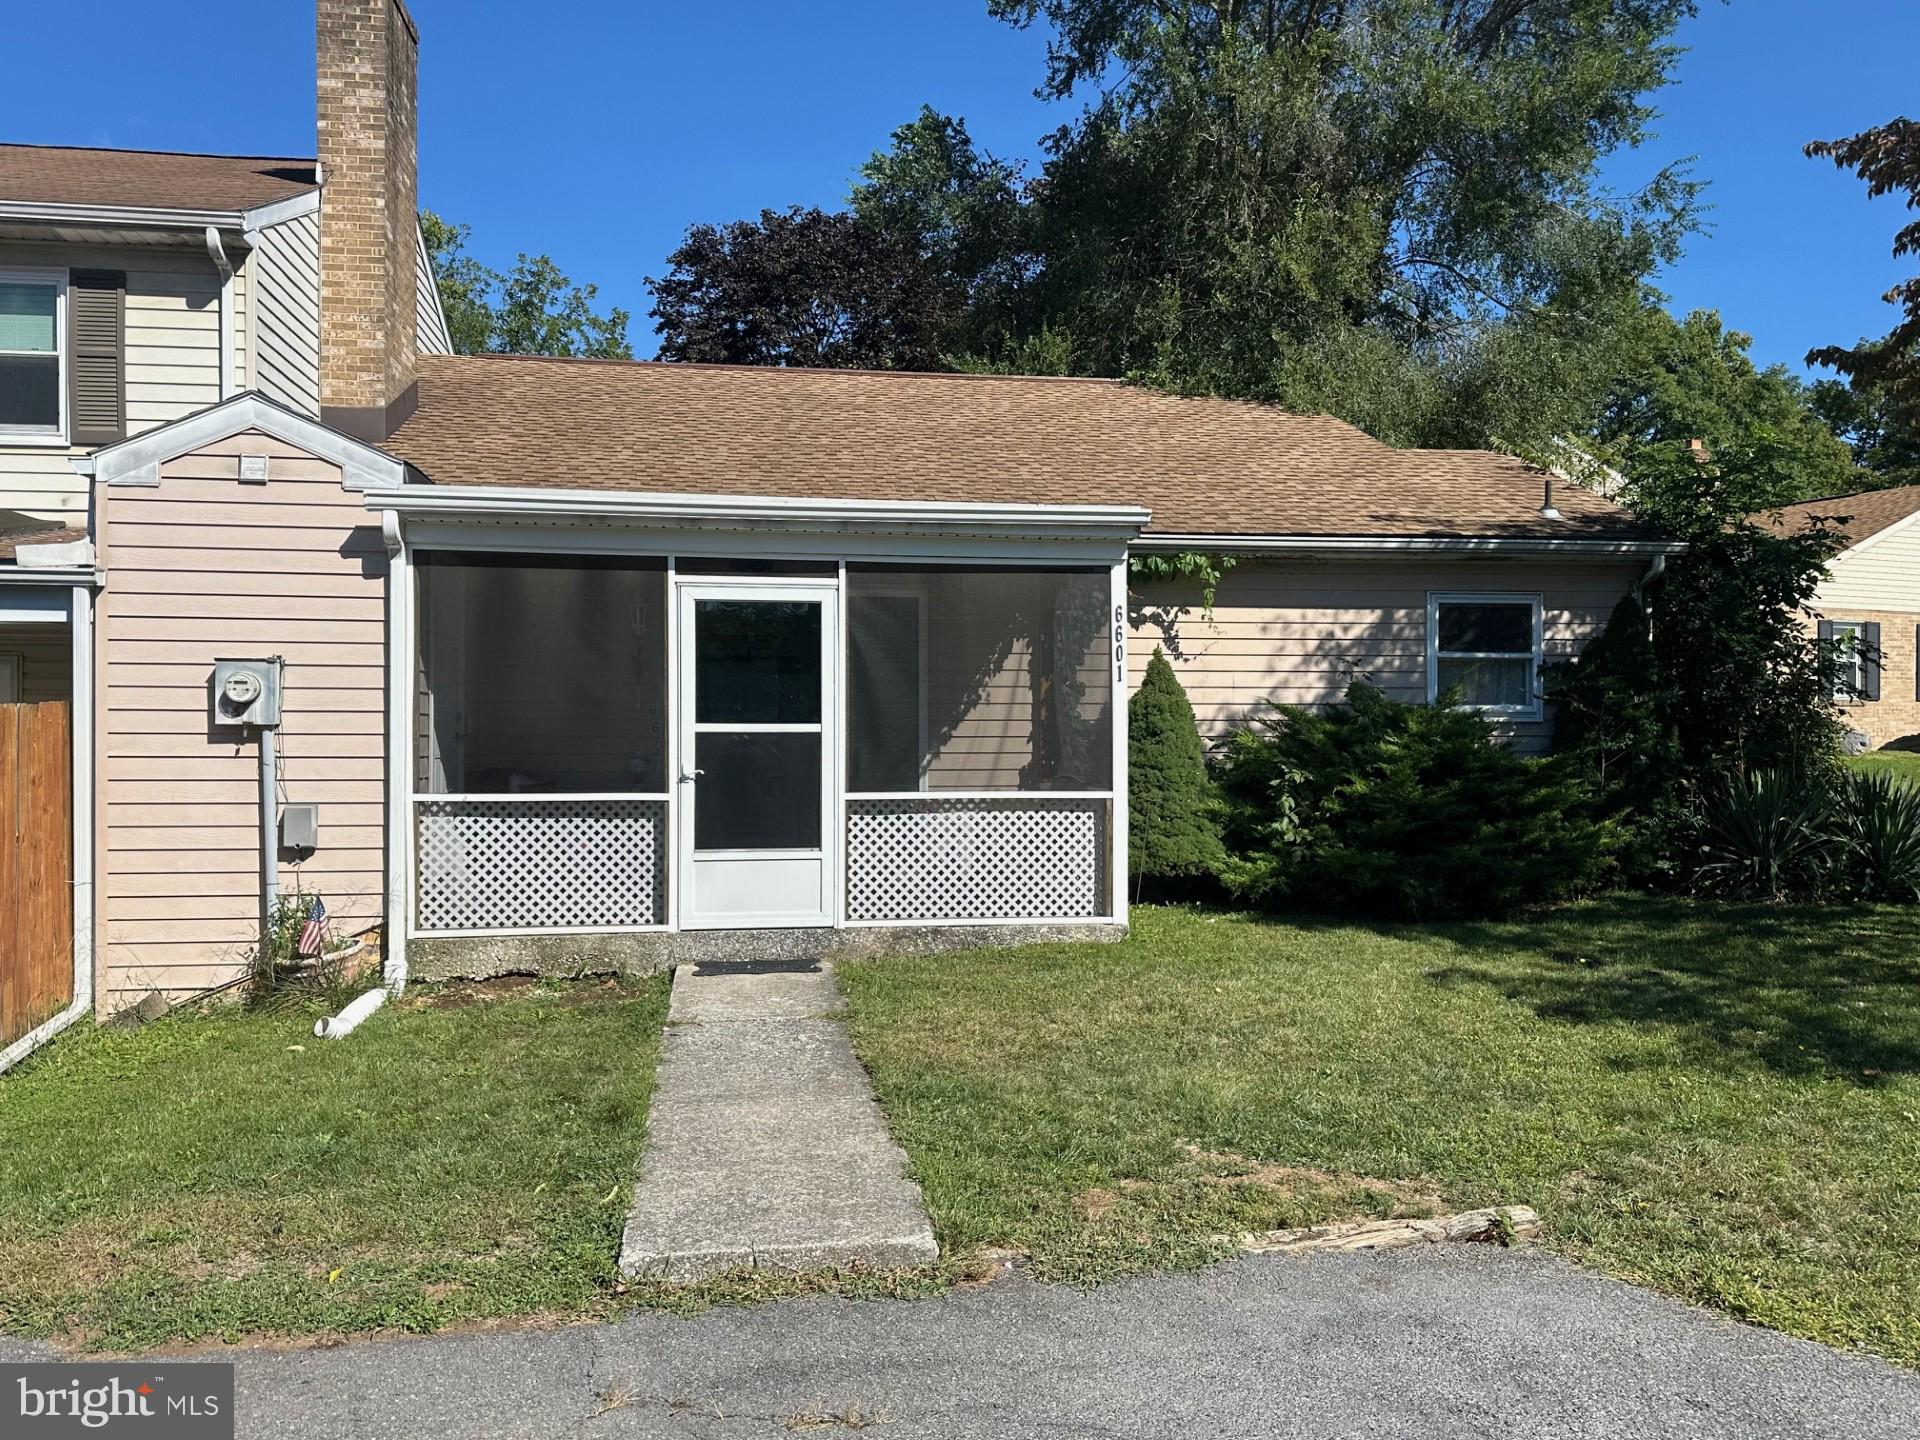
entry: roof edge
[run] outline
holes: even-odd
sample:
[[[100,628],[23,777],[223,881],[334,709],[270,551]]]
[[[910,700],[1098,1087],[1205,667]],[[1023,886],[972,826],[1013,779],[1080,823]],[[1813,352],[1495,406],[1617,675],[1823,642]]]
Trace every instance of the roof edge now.
[[[363,499],[369,509],[403,516],[500,520],[598,520],[648,526],[748,527],[775,524],[794,530],[989,534],[1016,537],[1132,541],[1151,519],[1151,511],[1139,506],[1054,505],[674,494],[655,492],[480,486],[445,486],[416,483],[369,489]]]
[[[1650,537],[1622,537],[1614,539],[1541,536],[1430,536],[1356,533],[1343,535],[1278,534],[1176,534],[1148,533],[1134,542],[1133,549],[1156,552],[1195,550],[1245,554],[1335,552],[1377,553],[1430,552],[1621,555],[1673,555],[1687,552],[1686,542]]]

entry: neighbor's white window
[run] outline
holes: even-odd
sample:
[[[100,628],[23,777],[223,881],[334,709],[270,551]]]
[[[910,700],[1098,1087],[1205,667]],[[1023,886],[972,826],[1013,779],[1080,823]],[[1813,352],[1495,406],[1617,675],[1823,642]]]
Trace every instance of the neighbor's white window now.
[[[62,441],[66,433],[66,395],[64,342],[67,277],[63,271],[0,271],[0,440]]]
[[[1447,690],[1456,690],[1463,707],[1499,714],[1537,717],[1541,712],[1539,677],[1542,655],[1542,603],[1539,596],[1490,593],[1486,594],[1430,594],[1428,605],[1428,695],[1430,704]]]
[[[22,699],[22,657],[18,654],[0,654],[0,703],[16,703]]]
[[[1832,651],[1835,668],[1835,689],[1833,697],[1840,704],[1853,704],[1866,695],[1865,652],[1865,630],[1863,621],[1832,621],[1830,628],[1833,645]]]

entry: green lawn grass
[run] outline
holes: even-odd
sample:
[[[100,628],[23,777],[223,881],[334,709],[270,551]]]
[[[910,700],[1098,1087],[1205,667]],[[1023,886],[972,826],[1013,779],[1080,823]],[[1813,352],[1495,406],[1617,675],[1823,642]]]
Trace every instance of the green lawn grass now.
[[[1920,751],[1904,750],[1877,750],[1850,758],[1847,763],[1864,771],[1889,773],[1899,778],[1920,782]]]
[[[314,1040],[311,1014],[222,1010],[170,1017],[138,1031],[71,1032],[0,1083],[0,1327],[121,1349],[205,1336],[431,1328],[457,1321],[546,1311],[577,1313],[602,1301],[614,1287],[618,1240],[644,1132],[667,990],[660,981],[527,987],[456,1007],[426,995],[383,1010],[345,1041]]]
[[[1791,1333],[1920,1364],[1920,909],[1774,910],[1620,897],[1517,922],[1428,928],[1288,923],[1199,911],[1139,908],[1129,941],[843,965],[857,1042],[925,1192],[942,1246],[1024,1248],[1041,1276],[1084,1280],[1223,1253],[1209,1237],[1357,1213],[1524,1202],[1543,1212],[1551,1245],[1584,1263]]]

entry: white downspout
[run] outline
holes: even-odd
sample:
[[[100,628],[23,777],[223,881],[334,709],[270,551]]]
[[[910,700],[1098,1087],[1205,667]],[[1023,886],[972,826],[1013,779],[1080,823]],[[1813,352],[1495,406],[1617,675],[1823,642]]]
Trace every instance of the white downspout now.
[[[75,585],[70,590],[70,636],[72,652],[71,718],[73,927],[72,950],[73,967],[72,1002],[64,1009],[0,1051],[0,1073],[6,1070],[88,1014],[93,1005],[94,839],[93,774],[93,689],[92,594],[86,586]]]
[[[1650,603],[1644,598],[1650,586],[1662,577],[1666,568],[1667,556],[1664,552],[1654,555],[1646,572],[1632,587],[1632,593],[1642,606],[1647,622],[1648,635],[1650,640],[1653,633],[1653,615]]]
[[[410,569],[399,514],[391,510],[381,512],[382,539],[389,558],[387,585],[386,670],[388,712],[386,729],[387,795],[385,954],[383,980],[395,998],[403,994],[408,978],[407,944],[410,913],[412,849],[412,728],[415,643]]]
[[[221,277],[219,320],[219,398],[223,401],[234,395],[235,358],[235,323],[233,299],[234,269],[224,250],[218,229],[212,225],[205,228],[205,241],[208,255]]]

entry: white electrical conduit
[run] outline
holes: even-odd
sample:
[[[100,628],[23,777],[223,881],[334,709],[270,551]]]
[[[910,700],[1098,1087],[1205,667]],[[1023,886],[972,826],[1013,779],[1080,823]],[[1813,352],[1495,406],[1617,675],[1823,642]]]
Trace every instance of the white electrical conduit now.
[[[317,1038],[334,1039],[343,1038],[378,1009],[388,996],[385,987],[375,987],[351,1002],[336,1015],[323,1018],[315,1023],[313,1033]]]

